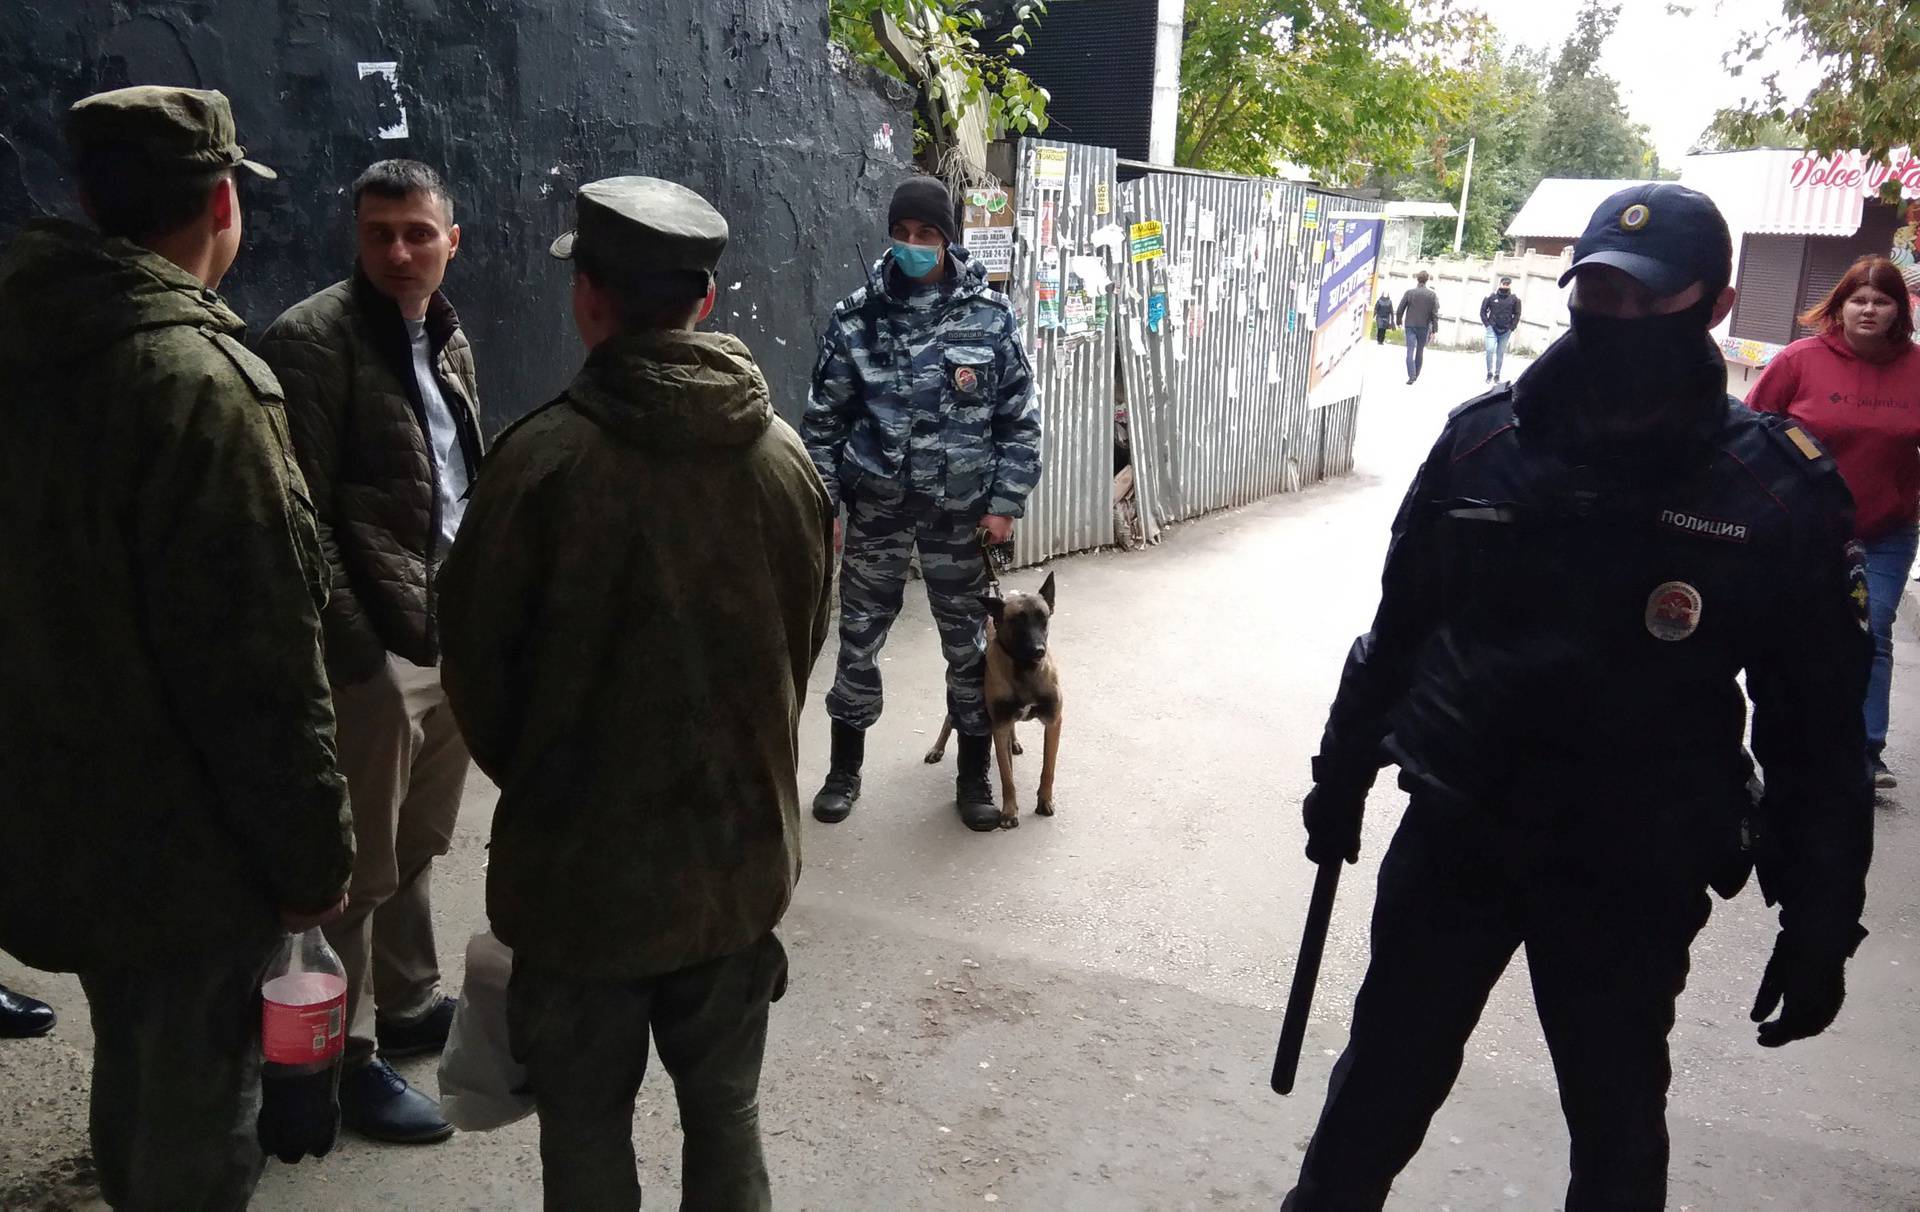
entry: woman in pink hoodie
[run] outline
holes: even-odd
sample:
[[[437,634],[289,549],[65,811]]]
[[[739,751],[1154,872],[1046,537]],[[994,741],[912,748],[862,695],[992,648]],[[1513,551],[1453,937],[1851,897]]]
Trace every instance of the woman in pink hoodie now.
[[[1750,408],[1793,416],[1828,449],[1856,501],[1856,537],[1865,549],[1870,621],[1876,651],[1864,713],[1876,787],[1893,787],[1896,781],[1882,759],[1888,724],[1893,619],[1917,552],[1916,517],[1920,515],[1920,346],[1915,346],[1912,307],[1899,269],[1883,256],[1858,259],[1824,300],[1800,319],[1818,335],[1794,342],[1774,358],[1746,398]]]

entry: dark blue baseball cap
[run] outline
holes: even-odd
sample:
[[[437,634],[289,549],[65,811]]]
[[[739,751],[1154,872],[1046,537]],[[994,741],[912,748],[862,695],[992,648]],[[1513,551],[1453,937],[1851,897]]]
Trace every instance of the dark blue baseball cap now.
[[[1609,265],[1634,277],[1659,297],[1680,293],[1698,280],[1711,287],[1731,281],[1731,241],[1728,226],[1712,200],[1703,194],[1671,182],[1649,182],[1614,193],[1596,209],[1574,249],[1572,265],[1559,279],[1563,287],[1582,269],[1594,265]]]

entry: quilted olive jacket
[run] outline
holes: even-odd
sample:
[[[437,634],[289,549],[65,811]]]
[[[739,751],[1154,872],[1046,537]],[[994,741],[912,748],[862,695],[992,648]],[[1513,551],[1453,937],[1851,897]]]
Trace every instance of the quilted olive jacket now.
[[[379,671],[389,650],[420,666],[438,663],[439,643],[435,616],[440,494],[406,328],[396,305],[357,273],[286,310],[264,333],[257,349],[284,385],[296,456],[311,490],[332,583],[325,628],[328,670],[337,684],[352,684]],[[483,451],[477,423],[479,403],[472,352],[451,306],[437,293],[428,306],[427,329],[441,391],[459,426],[462,451],[475,468]]]

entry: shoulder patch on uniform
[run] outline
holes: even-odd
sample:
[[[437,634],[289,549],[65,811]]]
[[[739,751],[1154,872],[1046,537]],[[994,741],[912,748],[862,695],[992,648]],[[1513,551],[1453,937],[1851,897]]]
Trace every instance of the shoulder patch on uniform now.
[[[259,398],[264,401],[284,402],[284,392],[268,365],[229,334],[212,329],[201,330],[221,353],[225,355]]]
[[[569,396],[564,392],[551,400],[530,410],[525,414],[509,424],[496,435],[489,446],[486,457],[490,458],[501,450],[509,439],[516,431],[548,410],[566,401]]]
[[[1784,427],[1784,434],[1808,460],[1817,460],[1823,456],[1823,452],[1808,434],[1799,426],[1790,424]]]
[[[1453,408],[1448,415],[1448,421],[1458,418],[1471,411],[1499,401],[1511,401],[1512,388],[1510,384],[1502,384]]]

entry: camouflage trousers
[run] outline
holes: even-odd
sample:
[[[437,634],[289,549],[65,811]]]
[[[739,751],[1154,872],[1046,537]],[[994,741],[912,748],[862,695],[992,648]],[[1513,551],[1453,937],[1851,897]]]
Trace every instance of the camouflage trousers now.
[[[95,1031],[88,1134],[106,1204],[126,1212],[238,1212],[247,1206],[266,1161],[256,1141],[256,1121],[261,1103],[259,986],[278,943],[269,940],[260,946],[79,973]]]
[[[961,734],[985,735],[989,730],[984,700],[986,568],[974,535],[983,510],[980,506],[959,511],[929,506],[863,486],[849,499],[841,568],[840,649],[835,682],[826,699],[829,717],[864,731],[882,715],[883,693],[878,658],[892,625],[901,610],[911,554],[917,547],[929,602],[947,665],[947,710]]]
[[[526,1065],[539,1120],[545,1208],[559,1212],[629,1212],[642,1206],[633,1139],[635,1102],[649,1063],[649,1041],[672,1080],[683,1133],[680,1208],[738,1212],[771,1210],[770,1182],[760,1137],[757,1100],[770,1008],[786,991],[788,963],[781,942],[771,933],[742,951],[663,975],[625,982],[586,980],[516,962],[509,986],[508,1022],[512,1052]]]

